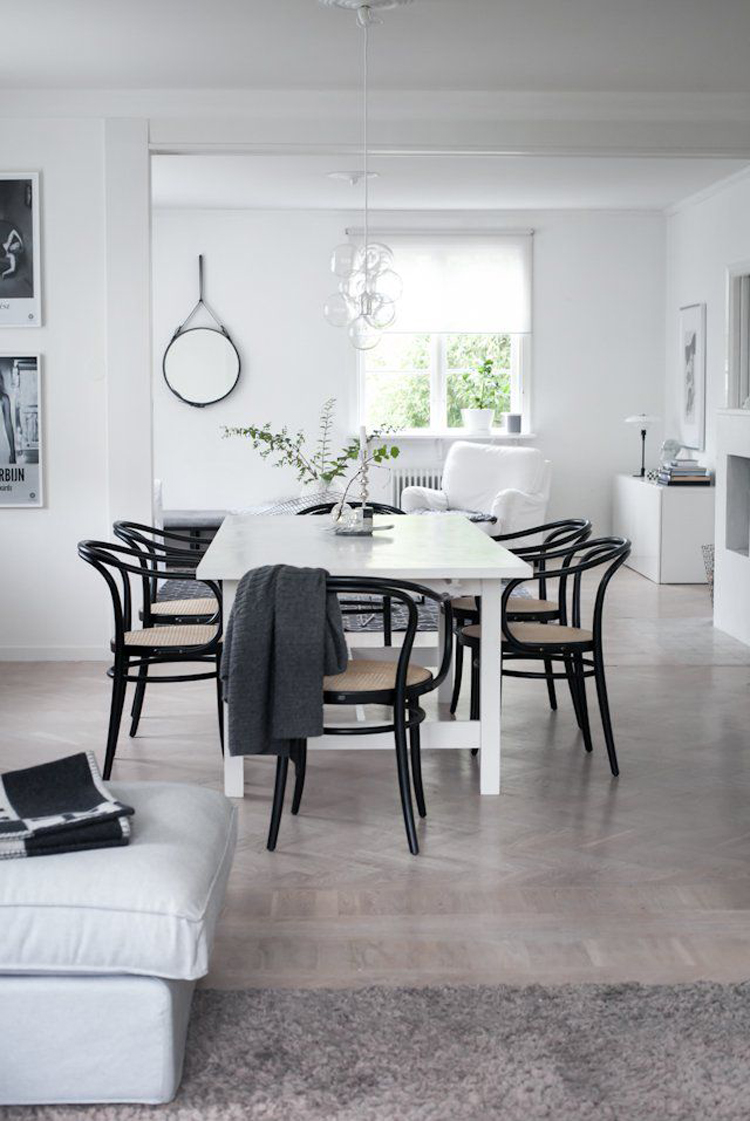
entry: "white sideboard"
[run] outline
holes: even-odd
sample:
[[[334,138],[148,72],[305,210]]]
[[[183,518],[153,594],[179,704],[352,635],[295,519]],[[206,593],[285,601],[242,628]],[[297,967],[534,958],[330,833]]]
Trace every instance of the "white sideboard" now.
[[[715,488],[698,486],[662,486],[634,476],[618,475],[615,479],[613,502],[613,532],[631,539],[632,549],[626,565],[657,583],[706,583],[701,546],[714,542],[714,512]]]

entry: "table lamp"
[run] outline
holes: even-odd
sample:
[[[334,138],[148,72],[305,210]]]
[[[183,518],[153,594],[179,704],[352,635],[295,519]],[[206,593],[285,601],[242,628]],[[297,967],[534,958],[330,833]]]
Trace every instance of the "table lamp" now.
[[[645,450],[646,436],[648,428],[658,423],[660,418],[656,416],[647,414],[637,414],[625,418],[625,423],[632,425],[636,425],[640,428],[641,438],[641,467],[639,473],[635,473],[634,477],[645,478]]]

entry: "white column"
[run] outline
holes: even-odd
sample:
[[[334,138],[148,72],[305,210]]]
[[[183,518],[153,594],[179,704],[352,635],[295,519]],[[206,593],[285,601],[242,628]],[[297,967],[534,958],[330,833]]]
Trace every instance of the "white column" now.
[[[501,761],[501,608],[502,585],[501,580],[482,580],[481,625],[480,715],[481,729],[480,794],[485,795],[496,795],[500,793]]]
[[[106,276],[108,485],[109,522],[119,518],[150,523],[152,512],[153,466],[152,462],[151,355],[151,298],[150,165],[148,123],[145,119],[122,119],[105,120],[105,190]]]

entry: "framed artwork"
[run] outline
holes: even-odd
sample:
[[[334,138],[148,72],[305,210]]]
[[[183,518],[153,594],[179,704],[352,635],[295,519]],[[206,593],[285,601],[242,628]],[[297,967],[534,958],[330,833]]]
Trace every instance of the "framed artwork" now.
[[[705,442],[706,366],[706,304],[695,304],[679,308],[679,321],[680,435],[683,446],[700,451],[704,450]]]
[[[41,287],[39,201],[39,176],[37,172],[15,173],[0,173],[0,326],[40,326],[42,322],[41,311]]]
[[[42,477],[42,466],[41,365],[39,356],[0,356],[0,508],[37,507],[43,506]]]

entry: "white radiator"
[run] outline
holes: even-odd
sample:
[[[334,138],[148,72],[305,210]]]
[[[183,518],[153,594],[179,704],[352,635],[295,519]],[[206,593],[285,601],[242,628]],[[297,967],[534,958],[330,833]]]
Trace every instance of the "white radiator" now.
[[[440,490],[442,483],[442,470],[440,465],[419,467],[399,467],[391,469],[391,504],[398,507],[401,503],[401,496],[404,489],[409,486],[421,486]]]

